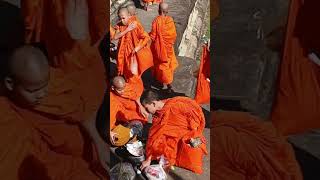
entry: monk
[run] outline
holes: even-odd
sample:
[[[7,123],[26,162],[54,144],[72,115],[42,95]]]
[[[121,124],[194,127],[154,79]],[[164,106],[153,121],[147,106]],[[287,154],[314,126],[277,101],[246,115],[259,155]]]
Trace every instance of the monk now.
[[[168,161],[168,166],[176,166],[184,168],[200,174],[202,173],[202,161],[203,155],[207,153],[203,132],[205,125],[205,119],[201,107],[192,99],[185,97],[176,97],[164,100],[160,100],[158,93],[148,90],[141,95],[141,102],[148,112],[153,115],[152,126],[149,132],[146,148],[146,155],[147,159],[141,164],[141,170],[150,165],[151,160],[158,160],[162,154]],[[196,147],[191,147],[190,144],[191,140],[198,138],[202,144]]]
[[[135,120],[139,120],[143,122],[143,123],[147,122],[148,113],[147,112],[140,102],[140,98],[144,88],[142,80],[138,75],[138,66],[137,62],[133,57],[130,63],[131,65],[131,71],[133,75],[132,77],[126,80],[125,78],[121,76],[117,76],[113,78],[112,83],[111,89],[110,96],[118,100],[122,105],[123,109],[127,112],[124,117],[120,117],[118,118],[126,121]]]
[[[90,119],[95,115],[102,102],[106,87],[105,76],[105,70],[103,62],[99,52],[99,44],[108,31],[107,14],[107,5],[105,1],[93,0],[94,1],[81,0],[76,2],[73,0],[42,1],[44,0],[27,0],[21,2],[21,6],[27,31],[26,34],[26,43],[42,43],[48,52],[50,66],[54,68],[59,74],[59,78],[55,78],[55,90],[58,91],[64,88],[63,80],[69,79],[75,84],[72,88],[72,91],[82,97],[85,102],[85,119]],[[56,94],[51,94],[48,96],[52,97]]]
[[[284,137],[277,132],[271,122],[266,122],[256,117],[244,112],[230,112],[218,111],[212,113],[213,121],[213,126],[211,130],[212,157],[211,166],[211,179],[228,180],[237,180],[254,179],[258,180],[262,179],[275,180],[285,179],[296,180],[301,180],[303,179],[301,171],[296,159],[292,146],[286,141]]]
[[[200,61],[200,65],[198,73],[196,90],[195,97],[195,101],[200,104],[203,104],[210,103],[210,42],[207,43],[207,44],[203,46],[202,56],[201,57]]]
[[[82,154],[87,154],[82,146],[85,144],[77,145],[77,139],[82,139],[78,125],[72,123],[77,116],[82,115],[81,111],[76,111],[77,107],[77,103],[81,102],[81,99],[67,97],[70,92],[67,83],[65,91],[61,93],[59,97],[65,99],[65,106],[59,108],[47,106],[47,101],[55,101],[47,96],[51,86],[55,85],[48,81],[55,76],[51,74],[48,62],[45,56],[39,49],[29,46],[24,46],[14,51],[10,58],[0,60],[7,62],[5,67],[1,67],[5,72],[1,78],[0,93],[1,132],[5,134],[3,143],[6,145],[1,147],[0,152],[2,159],[0,170],[1,174],[9,178],[3,177],[5,179],[45,179],[61,179],[61,177],[68,179],[80,180],[93,179],[106,179],[106,174],[99,177],[89,167],[90,162],[86,161]],[[50,131],[56,131],[62,134],[59,136],[51,136]],[[42,113],[46,109],[47,114]],[[68,137],[63,136],[68,134]]]
[[[133,22],[137,23],[137,27],[133,30],[127,33],[119,39],[119,47],[117,63],[118,75],[123,75],[128,80],[132,75],[130,68],[130,61],[132,57],[136,57],[138,64],[138,76],[141,76],[143,72],[153,66],[153,59],[152,54],[150,48],[147,44],[150,39],[149,35],[145,32],[143,27],[142,27],[141,23],[130,18],[129,13],[127,8],[121,8],[118,13],[120,20],[121,18],[121,23],[118,24],[116,28],[117,32],[116,33],[125,31],[129,24]]]
[[[144,9],[147,11],[151,10],[147,7],[150,7],[148,6],[154,4],[158,4],[164,1],[162,0],[143,0],[144,4]]]
[[[284,48],[281,65],[278,88],[271,118],[277,129],[285,135],[289,135],[293,134],[302,133],[312,129],[320,129],[320,123],[319,121],[320,117],[320,90],[319,92],[320,84],[320,65],[319,61],[320,53],[320,37],[318,32],[320,31],[320,25],[316,23],[313,23],[319,15],[318,13],[319,1],[313,0],[308,1],[294,0],[291,3],[286,33]]]
[[[173,21],[172,17],[168,16],[168,9],[169,7],[167,3],[160,3],[159,8],[159,16],[156,17],[152,24],[152,29],[149,34],[152,40],[151,49],[153,53],[154,65],[154,75],[157,80],[163,84],[168,90],[172,90],[171,84],[173,81],[174,71],[178,66],[178,62],[175,55],[174,49],[174,45],[177,35],[174,21]]]

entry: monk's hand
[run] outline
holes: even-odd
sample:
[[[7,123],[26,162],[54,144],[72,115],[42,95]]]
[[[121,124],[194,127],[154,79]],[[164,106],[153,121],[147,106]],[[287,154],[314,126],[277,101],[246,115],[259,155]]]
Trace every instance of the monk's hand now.
[[[149,116],[149,114],[145,109],[144,107],[140,107],[139,110],[140,108],[140,114],[144,116],[145,118]]]
[[[112,144],[115,144],[116,139],[117,141],[118,135],[118,134],[111,131],[110,132],[110,140]]]
[[[138,75],[138,64],[136,59],[134,55],[132,55],[130,62],[131,66],[130,67],[131,73],[134,75]]]
[[[140,47],[135,47],[133,50],[132,54],[133,54],[137,53],[140,49]]]
[[[77,40],[84,40],[88,37],[89,33],[89,12],[88,7],[87,0],[67,0],[65,8],[65,22],[66,28],[70,35],[72,39]]]
[[[128,31],[130,31],[134,30],[137,26],[136,22],[133,22],[129,24],[127,28]]]
[[[151,158],[149,158],[144,161],[142,163],[140,167],[141,171],[142,170],[151,165]]]

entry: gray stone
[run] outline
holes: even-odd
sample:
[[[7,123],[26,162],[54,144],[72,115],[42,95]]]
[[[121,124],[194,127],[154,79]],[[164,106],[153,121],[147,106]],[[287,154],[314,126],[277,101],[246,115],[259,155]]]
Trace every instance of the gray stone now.
[[[279,61],[278,55],[266,48],[264,39],[266,34],[278,26],[285,19],[288,8],[288,1],[270,0],[257,0],[239,1],[226,0],[220,2],[220,13],[219,17],[213,25],[215,28],[213,40],[214,47],[212,72],[213,74],[213,89],[211,92],[211,96],[228,98],[241,101],[242,106],[255,114],[265,118],[269,115],[273,99],[274,91],[274,87]]]

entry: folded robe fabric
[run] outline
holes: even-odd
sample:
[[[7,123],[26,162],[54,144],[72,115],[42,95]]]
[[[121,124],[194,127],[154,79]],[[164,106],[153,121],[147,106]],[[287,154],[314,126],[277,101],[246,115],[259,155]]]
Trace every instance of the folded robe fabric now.
[[[200,104],[210,103],[210,82],[206,79],[210,79],[210,52],[208,51],[208,47],[206,44],[203,48],[202,55],[200,61],[199,74],[198,74],[196,90],[195,97],[195,101]]]
[[[271,122],[266,122],[256,117],[244,112],[234,112],[216,111],[211,114],[212,119],[211,138],[211,143],[212,147],[211,154],[211,178],[222,180],[266,180],[302,180],[303,178],[292,147],[283,136],[278,133]]]

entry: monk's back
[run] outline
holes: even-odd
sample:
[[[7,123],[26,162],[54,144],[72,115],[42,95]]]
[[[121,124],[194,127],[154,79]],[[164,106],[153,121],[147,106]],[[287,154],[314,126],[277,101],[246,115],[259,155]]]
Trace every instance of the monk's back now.
[[[273,126],[270,122],[265,122],[247,113],[239,112],[213,112],[213,118],[212,140],[214,143],[212,155],[214,160],[212,165],[212,176],[216,179],[227,180],[232,179],[236,180],[247,179],[261,180],[260,179],[276,180],[281,179],[300,180],[302,177],[299,166],[296,160],[292,147],[283,137],[278,134]]]

